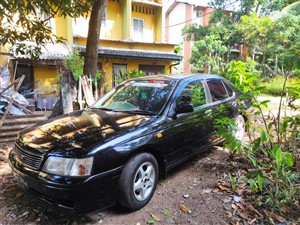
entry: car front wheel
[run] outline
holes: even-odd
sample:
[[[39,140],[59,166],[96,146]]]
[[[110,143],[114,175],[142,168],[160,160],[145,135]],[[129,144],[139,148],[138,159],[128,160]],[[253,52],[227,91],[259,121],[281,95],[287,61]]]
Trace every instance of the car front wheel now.
[[[153,195],[157,184],[158,176],[158,165],[156,160],[154,156],[148,153],[141,153],[130,159],[128,163],[125,166],[120,177],[118,190],[119,196],[119,202],[124,206],[132,210],[137,210],[145,206],[149,202]]]

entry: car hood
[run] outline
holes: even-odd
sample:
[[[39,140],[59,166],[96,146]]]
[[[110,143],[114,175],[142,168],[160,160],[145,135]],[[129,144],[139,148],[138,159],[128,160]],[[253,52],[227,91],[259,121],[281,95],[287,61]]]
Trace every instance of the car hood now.
[[[77,148],[86,149],[93,145],[117,135],[121,132],[143,124],[151,119],[151,117],[147,116],[125,113],[106,111],[95,109],[86,110],[78,111],[58,117],[52,119],[21,131],[18,138],[18,142],[25,147],[27,146],[41,151],[49,150],[55,148],[65,149],[65,150]]]

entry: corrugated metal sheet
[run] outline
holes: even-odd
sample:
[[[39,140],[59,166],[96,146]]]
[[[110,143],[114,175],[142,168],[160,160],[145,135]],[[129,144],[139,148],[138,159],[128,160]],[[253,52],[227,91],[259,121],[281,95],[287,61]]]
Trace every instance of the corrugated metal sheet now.
[[[52,43],[48,43],[42,46],[41,47],[41,54],[38,58],[40,59],[38,60],[61,60],[67,56],[71,51],[71,49],[69,45],[65,43],[58,43],[54,44]],[[31,59],[31,56],[28,54],[15,53],[17,52],[15,51],[14,50],[13,57],[19,59]],[[34,47],[36,46],[36,44],[31,42],[27,42],[25,43],[21,43],[24,44]]]
[[[143,0],[132,0],[133,3],[139,3],[149,5],[160,7],[162,7],[162,4],[151,1]]]
[[[174,53],[159,51],[147,50],[141,49],[137,50],[118,48],[109,48],[99,47],[98,52],[99,56],[126,58],[145,59],[149,59],[175,61],[179,61],[183,58],[182,57],[177,55]],[[76,49],[78,49],[81,53],[85,53],[86,49],[85,46],[79,45],[76,45],[72,46]]]

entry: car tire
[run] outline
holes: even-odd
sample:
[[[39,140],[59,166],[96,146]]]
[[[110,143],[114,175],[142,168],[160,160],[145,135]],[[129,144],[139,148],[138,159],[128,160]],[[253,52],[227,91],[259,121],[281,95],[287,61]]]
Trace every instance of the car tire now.
[[[143,207],[149,202],[153,195],[156,188],[157,183],[158,179],[158,165],[157,161],[154,156],[148,153],[141,153],[131,158],[125,166],[122,172],[119,180],[118,189],[118,200],[121,205],[132,210],[137,210]]]
[[[238,115],[235,120],[236,128],[235,132],[234,130],[233,132],[233,136],[237,139],[241,141],[242,141],[246,131],[245,126],[245,120],[243,116],[242,115]]]

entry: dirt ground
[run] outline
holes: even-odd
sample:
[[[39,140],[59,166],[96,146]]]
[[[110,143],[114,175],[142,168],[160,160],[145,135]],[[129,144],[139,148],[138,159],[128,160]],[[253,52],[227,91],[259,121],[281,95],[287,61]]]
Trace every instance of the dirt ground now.
[[[210,224],[215,225],[231,224],[232,217],[229,217],[233,200],[236,196],[224,191],[217,187],[216,183],[226,177],[229,172],[227,157],[228,153],[221,148],[215,147],[212,151],[203,154],[187,162],[168,173],[168,178],[160,180],[155,193],[149,204],[142,209],[134,212],[129,212],[117,206],[101,211],[97,210],[86,214],[78,215],[72,215],[63,213],[43,206],[25,194],[15,181],[11,170],[6,161],[7,153],[12,147],[12,145],[5,145],[0,148],[0,225],[11,224],[28,224],[32,225],[39,224],[63,224],[70,225],[87,224],[128,225],[161,224],[176,224],[183,225],[187,224],[198,225],[206,225]]]

